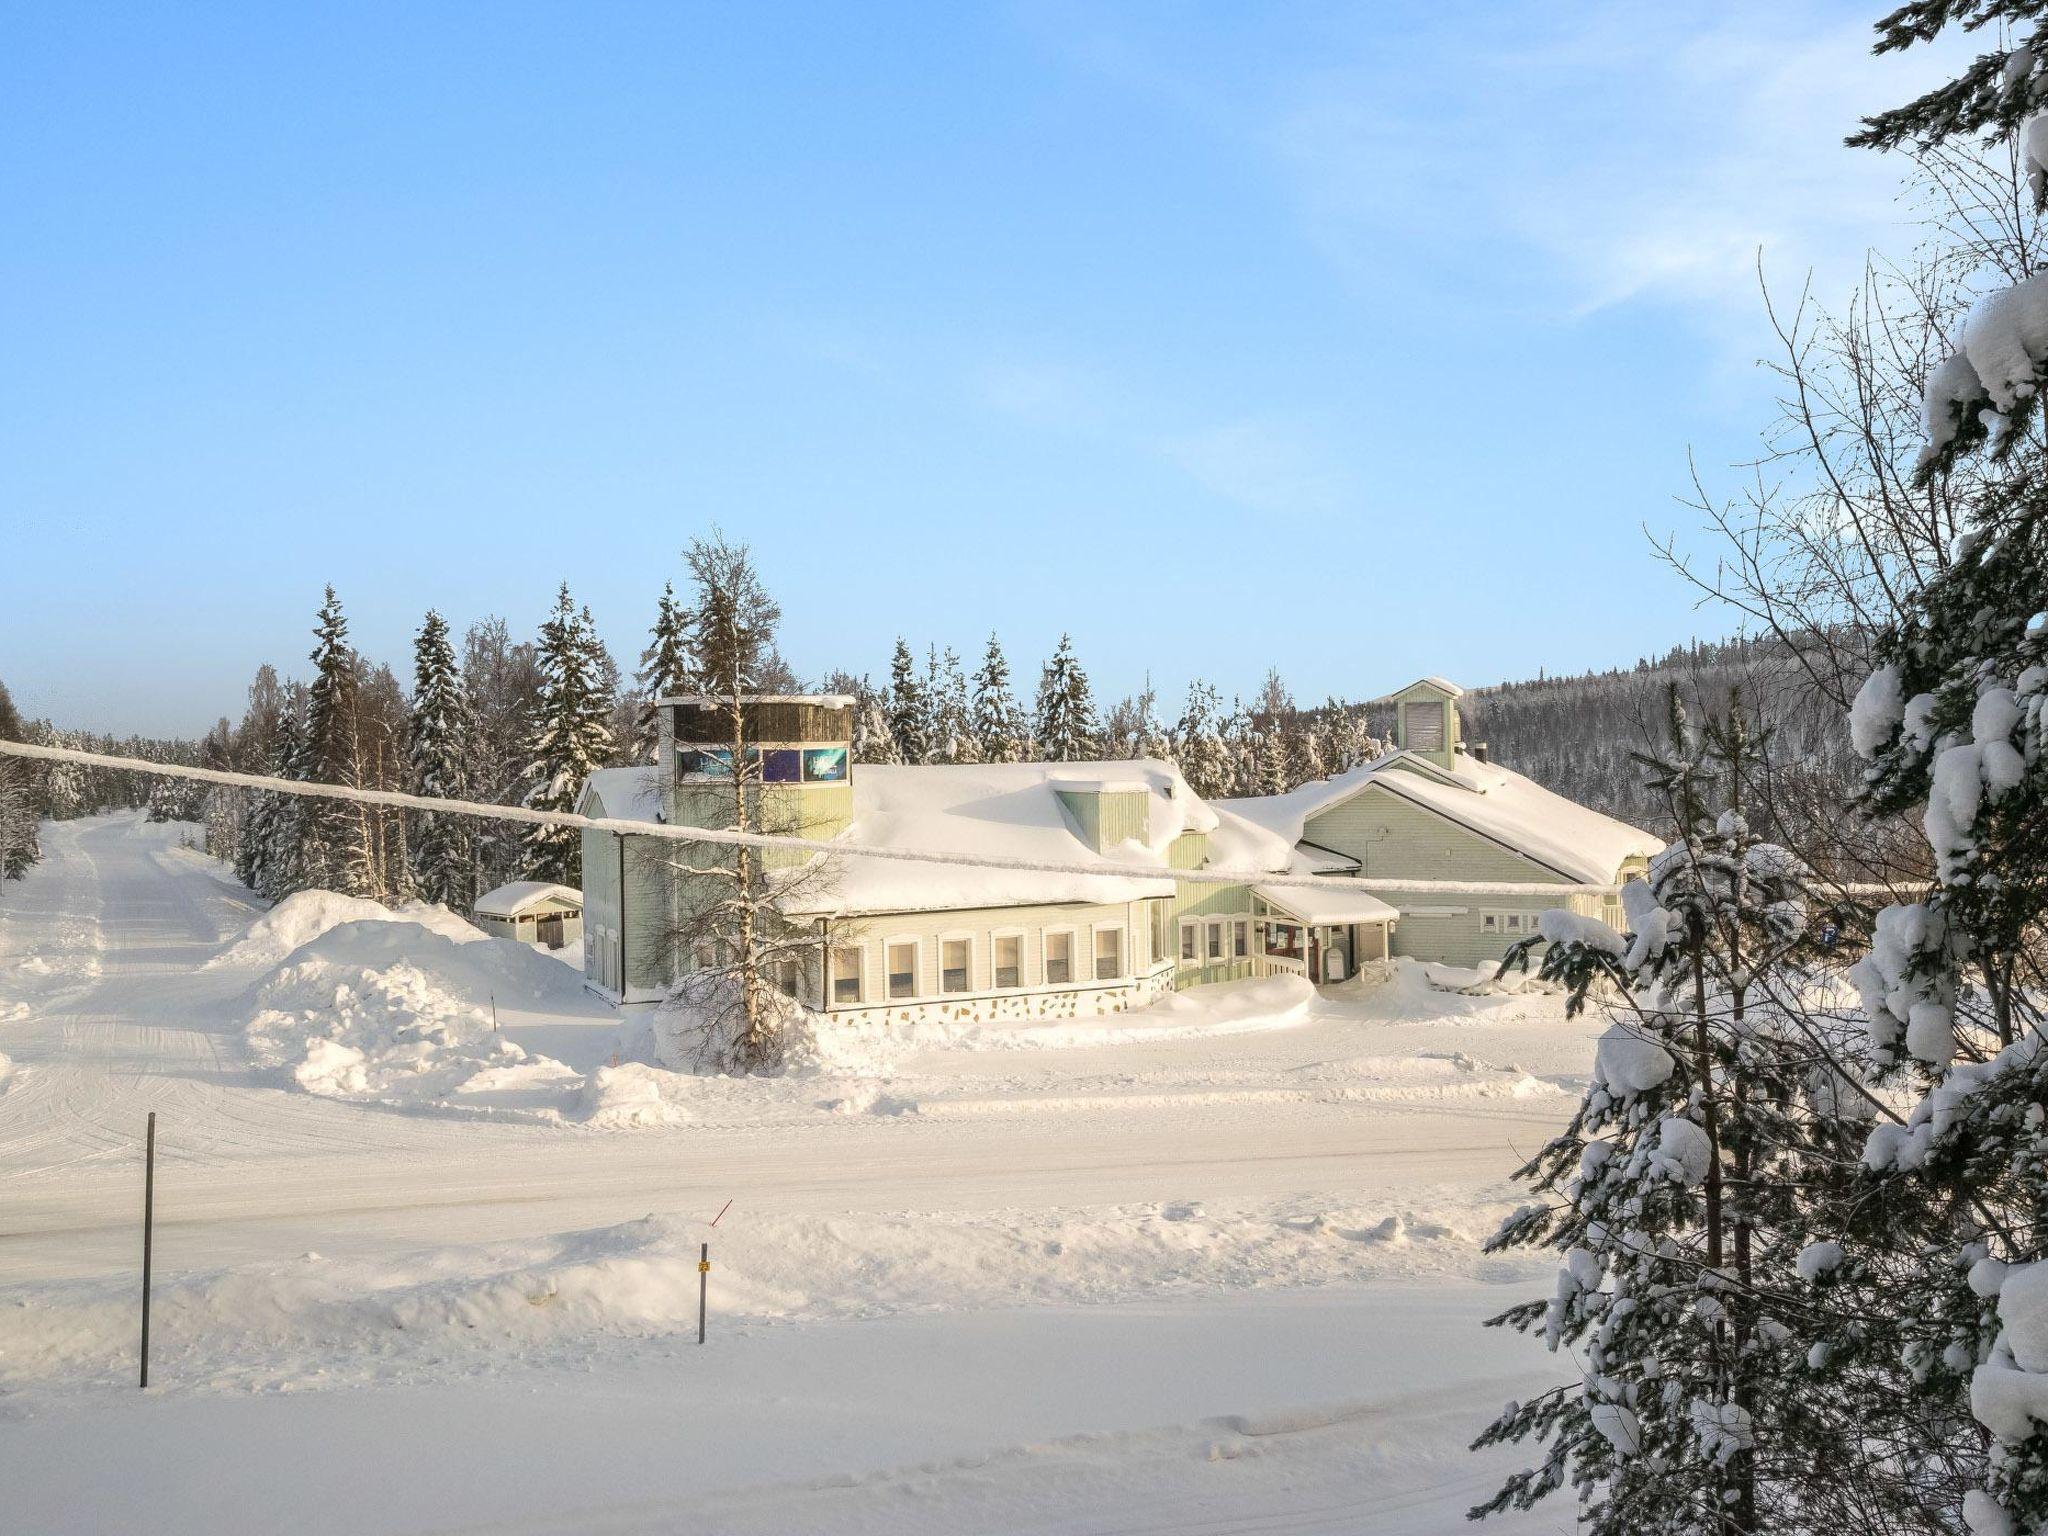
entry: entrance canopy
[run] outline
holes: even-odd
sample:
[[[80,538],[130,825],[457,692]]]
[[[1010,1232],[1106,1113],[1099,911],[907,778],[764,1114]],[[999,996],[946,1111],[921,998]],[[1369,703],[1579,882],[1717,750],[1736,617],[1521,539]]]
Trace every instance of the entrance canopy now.
[[[1332,878],[1327,884],[1313,887],[1282,887],[1254,886],[1254,893],[1275,910],[1312,926],[1351,924],[1391,924],[1400,916],[1396,908],[1364,891],[1344,889],[1346,881]]]

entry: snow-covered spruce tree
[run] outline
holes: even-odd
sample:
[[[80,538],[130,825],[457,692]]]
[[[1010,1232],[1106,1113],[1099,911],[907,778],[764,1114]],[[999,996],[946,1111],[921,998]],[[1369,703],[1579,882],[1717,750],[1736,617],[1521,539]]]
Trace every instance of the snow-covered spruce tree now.
[[[301,779],[352,788],[360,787],[363,756],[359,730],[359,661],[347,640],[347,624],[332,586],[328,586],[315,627],[314,676],[307,689]],[[298,818],[301,830],[298,864],[304,885],[333,890],[345,895],[374,898],[379,890],[368,820],[363,806],[340,800],[320,798],[304,800]]]
[[[541,677],[534,736],[525,777],[530,786],[524,803],[533,810],[571,812],[587,778],[610,761],[613,749],[610,725],[611,702],[599,681],[594,635],[589,632],[587,612],[578,612],[565,581],[559,589],[555,608],[541,627],[538,654]],[[542,825],[531,828],[523,840],[527,877],[574,886],[580,884],[581,834],[573,827]]]
[[[1044,665],[1038,690],[1036,710],[1036,738],[1043,759],[1058,762],[1084,761],[1098,755],[1099,729],[1090,682],[1074,653],[1070,636],[1063,633],[1052,658]]]
[[[1148,672],[1137,699],[1132,748],[1134,757],[1170,763],[1175,762],[1175,749],[1172,734],[1159,717],[1157,711],[1157,695]]]
[[[903,762],[914,765],[931,763],[936,757],[936,739],[932,700],[924,679],[918,674],[908,644],[899,636],[892,656],[889,701],[890,733]]]
[[[1219,694],[1213,686],[1198,679],[1191,682],[1183,712],[1172,733],[1174,757],[1194,794],[1203,798],[1219,798],[1231,793],[1230,764],[1221,731]]]
[[[415,676],[408,731],[409,790],[425,797],[469,799],[467,770],[471,748],[466,702],[447,624],[436,611],[429,611],[415,640]],[[416,815],[410,849],[416,885],[422,899],[465,910],[475,902],[475,857],[469,820],[461,816],[428,812]]]
[[[1331,771],[1326,754],[1327,734],[1324,722],[1296,713],[1287,723],[1283,733],[1283,742],[1286,750],[1287,778],[1290,789],[1306,783],[1327,778]]]
[[[894,764],[902,761],[890,727],[887,697],[866,674],[857,675],[836,670],[827,677],[825,691],[853,699],[851,753],[856,764]]]
[[[1750,833],[1742,806],[1759,757],[1736,701],[1701,741],[1672,692],[1669,750],[1643,760],[1682,833],[1624,893],[1629,934],[1565,909],[1544,913],[1540,936],[1510,948],[1503,971],[1543,943],[1542,974],[1565,984],[1574,1015],[1599,986],[1608,1025],[1598,1044],[1592,1081],[1572,1123],[1517,1174],[1544,1198],[1508,1218],[1487,1249],[1555,1248],[1562,1260],[1554,1296],[1516,1306],[1493,1320],[1577,1353],[1582,1381],[1506,1408],[1475,1446],[1539,1439],[1548,1445],[1542,1464],[1515,1474],[1474,1516],[1533,1505],[1571,1479],[1579,1496],[1581,1529],[1595,1536],[1724,1535],[1815,1529],[1818,1483],[1860,1465],[1858,1421],[1816,1413],[1800,1389],[1808,1367],[1798,1269],[1831,1188],[1844,1182],[1838,1092],[1813,1090],[1833,1062],[1798,1010],[1807,966],[1820,952],[1809,873],[1793,854]],[[1710,818],[1706,790],[1717,785],[1723,810]]]
[[[943,763],[971,763],[980,761],[979,746],[971,731],[969,698],[967,680],[956,651],[948,647],[941,658],[935,648],[927,655],[926,692],[930,701],[935,754],[934,760]]]
[[[1916,470],[1927,497],[1958,502],[1961,533],[1945,566],[1907,598],[1876,644],[1876,666],[1856,696],[1850,718],[1854,746],[1867,763],[1862,805],[1873,818],[1919,810],[1935,870],[1925,897],[1880,911],[1870,955],[1856,968],[1877,1073],[1925,1092],[1903,1125],[1879,1124],[1864,1154],[1875,1186],[1849,1236],[1842,1293],[1906,1321],[1904,1390],[1918,1393],[1937,1432],[1969,1411],[1984,1435],[1982,1466],[1964,1468],[1947,1514],[1981,1536],[2048,1530],[2048,1051],[2043,1050],[2048,914],[2048,489],[2037,409],[2048,377],[2048,271],[2034,271],[1985,294],[1959,330],[1957,349],[1925,378],[1927,443]],[[1853,143],[1934,151],[1960,135],[2011,148],[2030,179],[2037,209],[2048,204],[2048,0],[1921,0],[1878,22],[1879,52],[1912,48],[1955,27],[1998,43],[1938,88],[1867,120]],[[1932,1438],[1921,1449],[1930,1465],[1946,1464]]]
[[[1904,1125],[1878,1125],[1864,1154],[1875,1186],[1846,1236],[1854,1268],[1838,1286],[1845,1300],[1902,1319],[1904,1369],[1892,1386],[1919,1398],[1927,1422],[1943,1431],[1916,1448],[1926,1484],[1957,1468],[1955,1422],[1971,1412],[1990,1440],[1984,1460],[1950,1481],[1975,1533],[2030,1532],[2048,1527],[2048,1304],[2048,1051],[2043,1051],[2044,934],[2048,934],[2048,620],[2048,489],[2034,460],[2015,457],[2013,477],[1983,495],[1947,569],[1928,583],[1878,646],[1879,665],[1858,695],[1850,721],[1856,746],[1869,762],[1862,805],[1873,818],[1920,809],[1935,873],[1925,897],[1878,912],[1871,952],[1851,973],[1863,997],[1873,1071],[1884,1080],[1925,1090]]]
[[[992,632],[981,664],[973,678],[970,724],[981,762],[1010,763],[1028,760],[1032,753],[1029,723],[1012,687],[1009,666],[996,635]]]
[[[688,643],[690,615],[675,599],[673,581],[665,584],[647,647],[643,650],[635,677],[641,694],[633,745],[634,762],[654,762],[658,740],[658,713],[655,706],[660,697],[689,694],[695,689],[695,670]]]

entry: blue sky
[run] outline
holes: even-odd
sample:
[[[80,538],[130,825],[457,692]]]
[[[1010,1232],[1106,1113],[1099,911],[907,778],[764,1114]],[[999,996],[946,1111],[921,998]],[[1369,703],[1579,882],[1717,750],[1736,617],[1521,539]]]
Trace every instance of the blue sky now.
[[[491,611],[530,631],[564,578],[629,664],[685,540],[714,521],[750,543],[788,614],[784,648],[799,671],[883,670],[896,634],[977,650],[994,627],[1027,678],[1064,629],[1108,695],[1153,676],[1174,702],[1191,673],[1248,693],[1271,663],[1305,696],[1366,696],[1430,671],[1473,683],[1615,663],[1728,628],[1654,565],[1640,527],[1686,530],[1687,451],[1730,490],[1769,413],[1754,264],[1840,292],[1870,244],[1905,243],[1894,165],[1838,147],[1858,112],[1901,98],[1933,65],[1868,59],[1868,5],[1229,5],[0,7],[0,513],[21,556],[0,604],[0,671],[25,713],[96,728],[188,733],[231,713],[260,660],[299,668],[323,581],[337,585],[364,650],[400,665],[429,604],[460,626]]]

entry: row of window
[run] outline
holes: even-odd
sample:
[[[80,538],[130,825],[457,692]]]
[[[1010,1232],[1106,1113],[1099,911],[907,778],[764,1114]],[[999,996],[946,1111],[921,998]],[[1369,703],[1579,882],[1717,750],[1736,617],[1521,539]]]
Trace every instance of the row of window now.
[[[1182,919],[1180,935],[1180,961],[1185,964],[1209,964],[1246,959],[1250,951],[1250,919],[1238,918]]]
[[[878,976],[869,976],[870,947],[863,943],[834,944],[830,950],[830,998],[834,1005],[857,1005],[871,1002],[913,1000],[925,995],[921,989],[925,938],[897,938],[881,942],[882,969]],[[1042,985],[1068,985],[1091,974],[1098,981],[1115,980],[1127,974],[1125,928],[1119,923],[1092,926],[1084,950],[1080,929],[1047,929],[1042,936]],[[970,934],[936,939],[938,996],[973,993],[977,939]],[[990,991],[1019,990],[1027,984],[1026,935],[1020,932],[989,935]]]
[[[1516,938],[1526,937],[1539,931],[1540,913],[1482,909],[1479,914],[1483,934],[1512,936]]]
[[[770,784],[841,783],[849,779],[848,748],[841,746],[820,747],[746,748],[743,761],[747,778]],[[678,772],[682,779],[708,781],[732,779],[734,758],[730,748],[690,747],[678,749]]]

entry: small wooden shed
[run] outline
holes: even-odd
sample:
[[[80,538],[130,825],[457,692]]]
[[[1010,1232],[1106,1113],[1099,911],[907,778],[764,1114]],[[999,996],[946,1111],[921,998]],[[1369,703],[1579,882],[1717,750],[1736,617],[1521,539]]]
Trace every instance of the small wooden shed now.
[[[515,881],[500,886],[478,899],[472,914],[475,925],[488,934],[556,949],[582,941],[583,899],[580,891],[558,884],[536,881]]]

